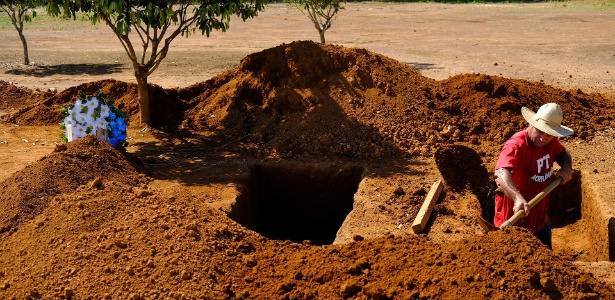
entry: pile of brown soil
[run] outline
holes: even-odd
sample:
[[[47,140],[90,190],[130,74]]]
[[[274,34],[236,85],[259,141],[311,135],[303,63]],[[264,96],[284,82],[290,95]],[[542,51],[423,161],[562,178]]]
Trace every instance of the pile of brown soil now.
[[[567,113],[565,123],[576,129],[578,138],[591,138],[594,131],[611,125],[612,117],[598,117],[606,110],[613,111],[613,105],[598,94],[585,94],[581,91],[570,92],[531,82],[476,74],[455,76],[440,83],[422,76],[409,67],[399,62],[368,51],[331,45],[319,45],[308,42],[295,42],[248,56],[234,69],[213,79],[206,92],[189,101],[183,125],[194,130],[218,130],[239,140],[262,144],[276,154],[310,156],[337,155],[362,158],[395,155],[398,149],[413,154],[431,154],[439,145],[463,141],[479,144],[483,140],[493,141],[498,144],[526,125],[519,113],[523,105],[535,109],[547,102],[559,102]]]
[[[146,182],[145,176],[141,175],[121,154],[107,143],[90,135],[72,143],[56,146],[56,152],[43,158],[35,164],[30,165],[1,182],[0,187],[0,233],[12,233],[22,224],[31,220],[42,213],[54,196],[71,192],[81,185],[88,184],[98,186],[101,179],[132,185]]]
[[[208,205],[208,195],[196,196],[179,184],[160,190],[128,162],[127,156],[90,136],[68,144],[66,150],[54,152],[0,183],[1,223],[4,233],[0,239],[0,296],[9,299],[63,298],[68,299],[159,299],[307,299],[340,298],[383,299],[438,299],[481,298],[580,299],[615,298],[615,291],[547,249],[526,230],[513,228],[448,243],[436,243],[422,236],[392,236],[370,239],[359,238],[347,244],[322,246],[267,239],[243,227]],[[403,153],[428,155],[446,145],[463,141],[480,149],[476,152],[452,147],[435,158],[455,163],[480,163],[475,153],[496,152],[494,146],[525,125],[519,111],[523,105],[535,110],[544,102],[559,102],[566,113],[565,124],[577,130],[576,138],[589,139],[595,130],[613,125],[614,106],[599,95],[559,90],[542,84],[477,74],[458,76],[439,82],[423,77],[408,66],[369,51],[299,41],[247,56],[237,68],[185,89],[165,90],[154,87],[158,115],[164,115],[163,104],[169,103],[168,115],[157,126],[164,127],[181,126],[195,134],[205,131],[223,141],[241,144],[255,156],[385,158]],[[59,122],[58,106],[72,103],[80,90],[90,95],[99,90],[126,104],[133,117],[138,114],[135,85],[110,80],[74,87],[5,117],[5,120],[22,124],[53,124]],[[460,193],[487,184],[488,178],[482,180],[448,181],[450,190]],[[481,167],[460,170],[469,175],[485,172]]]
[[[334,155],[361,158],[395,156],[401,151],[416,155],[431,155],[439,145],[460,142],[480,143],[486,141],[499,145],[516,131],[527,125],[519,113],[523,105],[536,111],[540,105],[549,102],[559,102],[565,113],[565,125],[574,128],[578,139],[591,139],[595,131],[614,125],[615,106],[599,94],[587,94],[580,91],[565,91],[540,83],[476,74],[459,75],[440,82],[422,76],[410,67],[389,58],[364,50],[332,45],[321,45],[308,41],[286,44],[247,56],[238,66],[205,82],[181,89],[164,89],[152,85],[154,126],[167,129],[180,127],[195,131],[212,130],[221,138],[236,143],[247,143],[261,155],[317,157]],[[24,125],[54,124],[59,122],[59,107],[73,103],[80,91],[90,95],[99,90],[126,105],[126,111],[133,115],[138,114],[137,88],[132,84],[108,80],[70,88],[51,98],[6,117],[6,121]],[[131,120],[137,125],[139,119],[135,116]]]
[[[39,102],[52,96],[54,94],[50,92],[34,91],[30,89],[22,87],[18,87],[6,81],[0,80],[0,109],[6,110],[10,110],[22,108],[27,105]]]
[[[399,299],[456,299],[460,297],[505,299],[513,294],[535,299],[610,299],[615,294],[591,276],[580,271],[542,246],[526,231],[514,228],[484,236],[476,236],[463,241],[438,244],[419,237],[389,237],[340,245],[318,246],[266,240],[232,222],[218,211],[209,208],[194,197],[187,197],[181,193],[170,196],[155,190],[136,193],[123,183],[109,184],[104,180],[104,188],[79,187],[75,192],[56,197],[42,215],[10,237],[2,240],[0,256],[3,283],[0,292],[5,298],[126,299],[311,299],[334,298]]]

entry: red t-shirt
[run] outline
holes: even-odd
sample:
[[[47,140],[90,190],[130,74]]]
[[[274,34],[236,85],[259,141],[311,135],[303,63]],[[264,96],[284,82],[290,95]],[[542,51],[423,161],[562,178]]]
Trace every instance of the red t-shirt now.
[[[537,147],[533,145],[526,130],[523,130],[513,135],[503,146],[494,169],[507,168],[512,171],[512,176],[515,183],[521,194],[528,202],[550,184],[555,160],[565,149],[558,139],[554,138],[546,145],[542,147]],[[529,215],[520,219],[515,225],[526,228],[535,233],[541,229],[547,224],[548,220],[547,212],[549,203],[549,195],[546,195],[542,200],[531,209]],[[513,216],[514,202],[501,192],[497,192],[495,199],[495,208],[494,225],[498,227],[504,222]]]

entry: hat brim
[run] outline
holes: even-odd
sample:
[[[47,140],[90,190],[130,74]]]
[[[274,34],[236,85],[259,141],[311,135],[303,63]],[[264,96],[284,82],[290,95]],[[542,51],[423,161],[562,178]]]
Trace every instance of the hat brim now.
[[[572,129],[562,125],[558,126],[552,126],[546,123],[539,121],[536,117],[536,113],[526,107],[522,107],[521,112],[523,117],[529,124],[543,132],[553,136],[559,137],[563,137],[568,136],[574,134],[574,132]]]

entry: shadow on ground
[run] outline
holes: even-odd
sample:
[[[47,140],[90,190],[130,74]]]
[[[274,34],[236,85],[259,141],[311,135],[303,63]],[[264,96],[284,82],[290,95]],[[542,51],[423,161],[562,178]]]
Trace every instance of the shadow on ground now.
[[[318,157],[296,157],[292,158],[278,157],[267,157],[256,154],[257,149],[240,141],[230,141],[226,139],[223,133],[202,134],[181,131],[167,132],[151,129],[151,134],[157,138],[158,142],[139,142],[130,144],[136,149],[127,154],[127,158],[145,174],[155,179],[176,181],[190,186],[195,185],[207,185],[215,183],[237,183],[246,179],[250,172],[250,166],[268,164],[278,164],[289,161],[304,165],[312,165],[316,168],[326,168],[331,165],[369,167],[373,177],[386,177],[392,174],[407,174],[418,175],[423,174],[423,167],[425,162],[399,154],[390,157],[379,159],[365,159],[358,163],[356,159],[335,156],[325,159]]]
[[[412,67],[415,71],[419,72],[423,70],[442,69],[442,67],[437,67],[436,64],[429,63],[413,62],[405,62],[405,65]]]
[[[122,64],[61,64],[63,65],[41,66],[28,66],[24,68],[10,70],[5,72],[7,74],[28,76],[41,77],[56,75],[78,75],[82,74],[93,75],[103,75],[107,74],[120,73],[126,69]]]

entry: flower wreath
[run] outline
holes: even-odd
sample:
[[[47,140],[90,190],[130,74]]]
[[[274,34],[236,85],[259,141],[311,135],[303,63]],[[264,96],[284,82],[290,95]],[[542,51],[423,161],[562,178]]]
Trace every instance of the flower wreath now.
[[[88,134],[93,134],[102,139],[110,143],[113,147],[120,148],[124,148],[129,144],[126,142],[127,134],[126,129],[128,114],[120,110],[125,106],[121,104],[116,107],[113,104],[113,99],[104,94],[99,91],[93,96],[87,96],[82,92],[79,93],[79,97],[75,104],[72,104],[65,108],[62,108],[62,114],[63,122],[59,125],[65,132],[61,134],[63,141],[69,142],[85,136]]]

